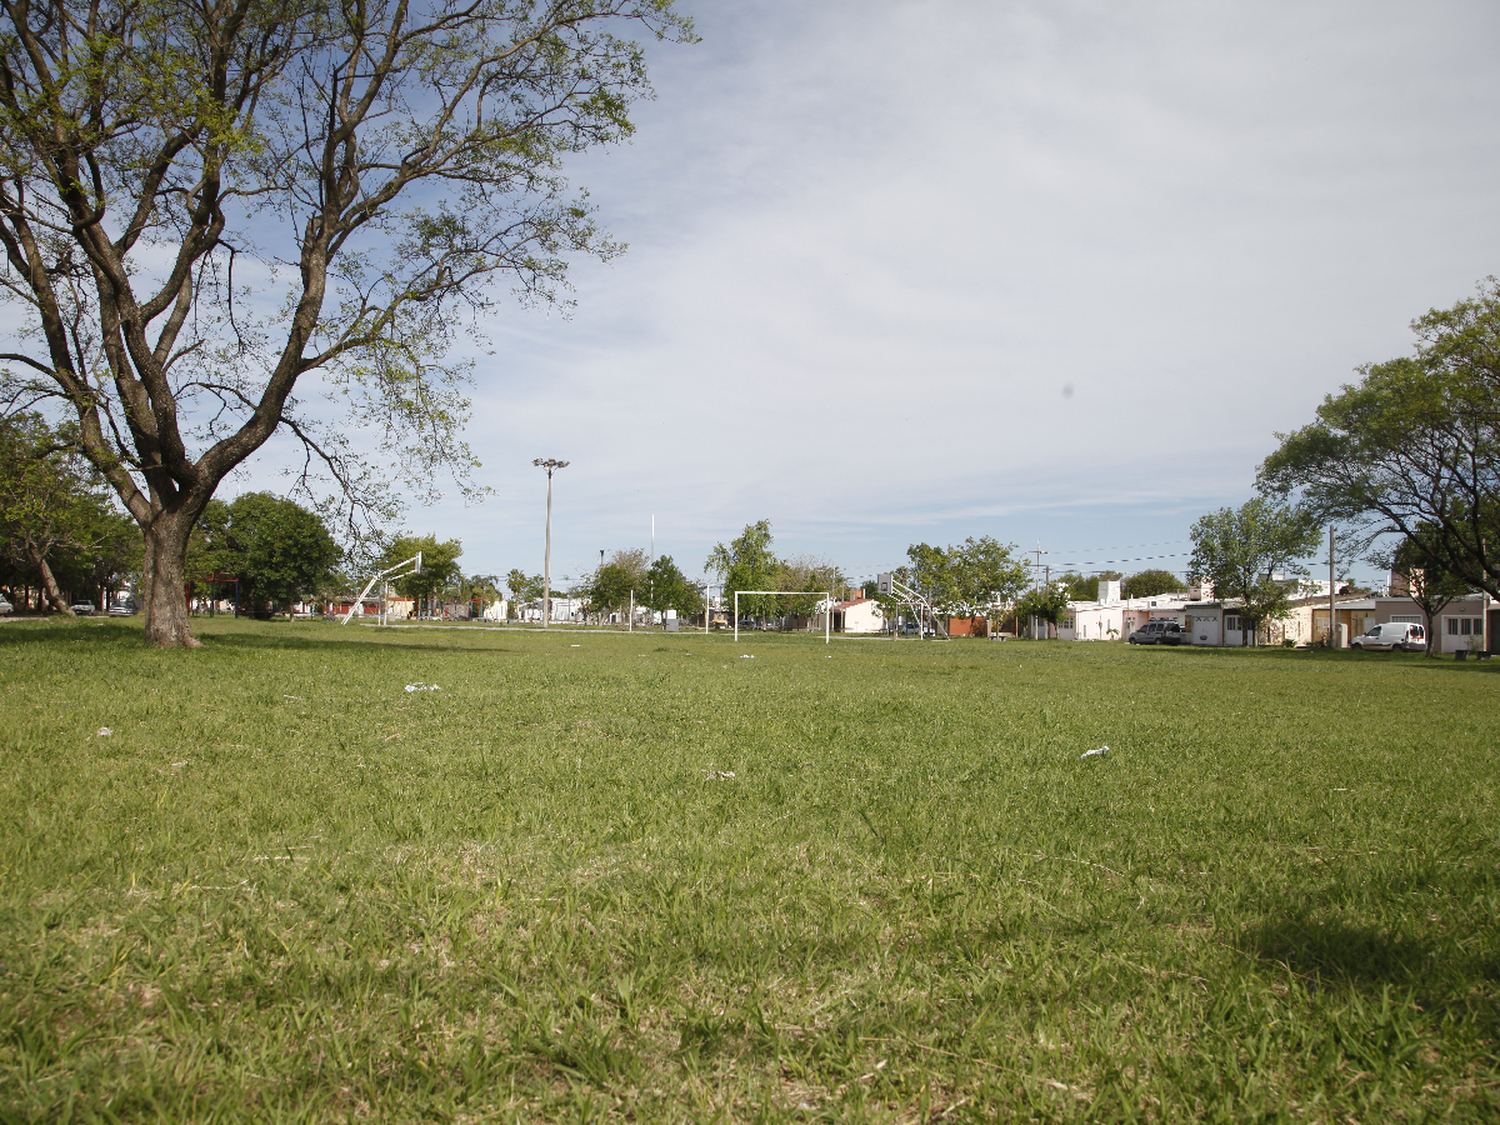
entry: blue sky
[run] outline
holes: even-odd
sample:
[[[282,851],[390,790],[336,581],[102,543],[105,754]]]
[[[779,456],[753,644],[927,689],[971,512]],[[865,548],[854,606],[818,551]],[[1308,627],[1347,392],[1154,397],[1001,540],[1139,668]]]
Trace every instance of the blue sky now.
[[[753,0],[717,5],[686,0],[703,42],[651,47],[656,100],[640,105],[632,144],[579,159],[569,172],[630,252],[609,263],[577,262],[571,316],[501,305],[487,326],[468,438],[496,495],[479,506],[412,507],[406,526],[464,540],[466,572],[541,571],[546,482],[533,457],[569,459],[555,481],[553,574],[577,576],[617,549],[654,545],[696,575],[711,547],[757,519],[771,520],[779,552],[827,557],[857,578],[901,563],[908,544],[986,535],[1044,551],[1053,568],[1185,568],[1190,524],[1202,512],[1249,498],[1257,462],[1362,364],[1409,352],[1411,318],[1464,297],[1500,264],[1500,72],[1494,65],[1500,9],[1489,3],[982,3],[977,0]],[[271,449],[225,491],[271,486],[280,452]]]

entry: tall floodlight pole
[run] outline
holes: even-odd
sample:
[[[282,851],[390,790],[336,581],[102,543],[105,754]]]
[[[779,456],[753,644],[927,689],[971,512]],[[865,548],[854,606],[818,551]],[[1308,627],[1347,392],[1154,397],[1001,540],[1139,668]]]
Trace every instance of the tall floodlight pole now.
[[[550,562],[552,495],[552,479],[554,472],[569,465],[568,461],[550,458],[544,459],[538,458],[533,461],[534,466],[545,468],[548,480],[545,552],[544,559],[544,592],[542,612],[542,628],[548,628],[550,613]]]

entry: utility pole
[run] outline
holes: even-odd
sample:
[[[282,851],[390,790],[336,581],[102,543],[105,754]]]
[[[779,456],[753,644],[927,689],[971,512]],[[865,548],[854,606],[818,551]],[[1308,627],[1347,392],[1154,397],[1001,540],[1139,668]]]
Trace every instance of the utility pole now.
[[[552,479],[555,471],[568,466],[570,462],[551,458],[544,459],[538,458],[533,461],[534,466],[545,468],[548,480],[546,530],[544,565],[544,592],[542,612],[542,625],[544,629],[548,627],[550,615],[550,563],[552,496]]]
[[[1051,553],[1049,551],[1045,551],[1040,548],[1040,540],[1038,540],[1038,548],[1033,551],[1024,552],[1033,554],[1037,556],[1036,562],[1034,564],[1034,586],[1039,588],[1042,563],[1041,562],[1041,556]]]
[[[1330,523],[1329,536],[1329,608],[1330,616],[1329,649],[1337,648],[1336,613],[1335,545],[1334,525]]]
[[[1038,539],[1038,546],[1036,550],[1031,552],[1037,556],[1034,568],[1034,589],[1040,590],[1041,569],[1042,567],[1041,556],[1051,553],[1040,548],[1040,539]],[[1034,613],[1030,618],[1032,640],[1037,639],[1037,619]],[[1050,566],[1048,572],[1050,579]]]

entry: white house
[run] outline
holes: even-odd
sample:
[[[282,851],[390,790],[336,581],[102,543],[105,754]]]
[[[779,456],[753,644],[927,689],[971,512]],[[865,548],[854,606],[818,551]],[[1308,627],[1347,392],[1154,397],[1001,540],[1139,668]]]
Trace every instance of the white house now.
[[[1075,640],[1123,640],[1150,621],[1163,620],[1183,623],[1184,595],[1165,594],[1148,597],[1120,599],[1118,581],[1100,581],[1100,600],[1092,602],[1069,602],[1071,618],[1059,628],[1059,638]]]

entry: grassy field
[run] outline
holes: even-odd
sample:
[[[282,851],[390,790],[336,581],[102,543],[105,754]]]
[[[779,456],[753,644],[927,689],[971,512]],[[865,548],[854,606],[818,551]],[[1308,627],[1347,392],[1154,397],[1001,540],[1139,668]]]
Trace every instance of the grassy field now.
[[[890,641],[684,635],[369,628],[203,620],[204,651],[159,653],[141,646],[138,620],[0,625],[0,1120],[601,1120],[1494,1121],[1500,1113],[1500,849],[1496,845],[1500,664],[1349,653],[1148,649],[1099,644]]]

